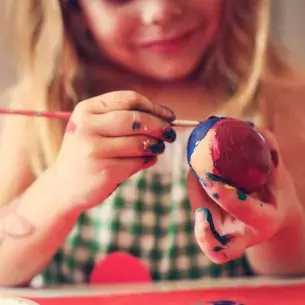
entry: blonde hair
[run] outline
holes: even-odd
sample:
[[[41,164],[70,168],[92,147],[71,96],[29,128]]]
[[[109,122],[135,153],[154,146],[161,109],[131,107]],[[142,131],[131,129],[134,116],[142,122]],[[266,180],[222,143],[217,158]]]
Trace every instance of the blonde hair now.
[[[19,81],[12,92],[11,105],[21,107],[52,111],[59,110],[71,111],[78,101],[90,95],[85,86],[82,59],[76,50],[71,34],[65,25],[62,5],[59,0],[34,0],[20,1],[6,0],[6,26],[11,37],[16,41],[18,59]],[[222,30],[219,39],[213,44],[210,58],[205,65],[205,72],[214,83],[227,82],[231,83],[234,88],[235,93],[227,102],[220,106],[219,114],[237,117],[246,116],[261,124],[259,104],[255,98],[258,88],[267,79],[277,79],[289,70],[289,65],[282,60],[276,50],[269,41],[269,0],[224,0],[225,5]],[[55,160],[63,138],[65,123],[55,120],[38,119],[40,120],[29,120],[29,130],[33,133],[32,140],[29,146],[29,154],[34,173],[38,175]]]

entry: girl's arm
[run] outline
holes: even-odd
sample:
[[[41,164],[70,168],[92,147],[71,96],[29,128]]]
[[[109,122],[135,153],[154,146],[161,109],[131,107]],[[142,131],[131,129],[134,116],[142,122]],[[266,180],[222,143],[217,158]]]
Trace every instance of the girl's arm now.
[[[5,119],[1,127],[1,136],[0,149],[1,153],[0,166],[0,175],[1,179],[0,188],[0,233],[5,234],[0,240],[0,286],[10,286],[23,285],[27,283],[44,268],[61,245],[75,223],[78,217],[76,212],[65,209],[65,205],[57,196],[51,169],[47,170],[35,182],[26,157],[25,145],[29,135],[26,128],[26,118],[11,116]],[[16,220],[22,224],[17,225]]]
[[[305,85],[297,88],[282,90],[275,90],[268,95],[269,110],[271,119],[271,128],[277,139],[279,145],[281,157],[286,169],[290,172],[300,203],[300,209],[294,213],[280,232],[279,232],[264,244],[255,246],[247,250],[247,256],[254,271],[259,274],[270,275],[305,275]],[[291,201],[287,200],[287,205],[294,204],[292,197]]]

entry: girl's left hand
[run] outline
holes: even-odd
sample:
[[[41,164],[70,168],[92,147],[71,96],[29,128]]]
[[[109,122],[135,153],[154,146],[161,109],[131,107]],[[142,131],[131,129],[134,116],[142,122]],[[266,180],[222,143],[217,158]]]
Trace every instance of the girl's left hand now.
[[[203,252],[214,262],[221,264],[237,258],[243,254],[246,249],[255,245],[266,241],[279,231],[288,221],[290,221],[299,210],[301,205],[297,197],[291,177],[285,168],[278,153],[278,145],[273,135],[268,131],[259,131],[264,137],[270,149],[273,162],[270,183],[258,193],[244,196],[245,194],[234,188],[218,181],[213,180],[213,176],[208,175],[202,178],[202,186],[199,182],[193,171],[189,171],[188,180],[189,195],[192,207],[195,211],[195,235],[198,243]]]

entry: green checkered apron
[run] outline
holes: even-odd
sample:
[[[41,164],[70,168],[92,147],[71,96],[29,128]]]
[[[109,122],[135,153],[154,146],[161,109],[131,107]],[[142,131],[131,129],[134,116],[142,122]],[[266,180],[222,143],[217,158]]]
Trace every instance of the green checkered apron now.
[[[224,265],[217,265],[211,262],[202,252],[196,242],[194,235],[194,217],[188,201],[186,182],[188,168],[186,154],[186,147],[189,131],[178,133],[176,142],[167,146],[164,154],[160,156],[156,165],[135,175],[125,182],[101,205],[82,214],[74,228],[50,263],[38,278],[45,284],[63,283],[67,284],[76,283],[86,283],[95,264],[113,251],[124,251],[140,259],[146,265],[154,281],[189,279],[196,279],[204,277],[219,277],[252,275],[244,257]]]

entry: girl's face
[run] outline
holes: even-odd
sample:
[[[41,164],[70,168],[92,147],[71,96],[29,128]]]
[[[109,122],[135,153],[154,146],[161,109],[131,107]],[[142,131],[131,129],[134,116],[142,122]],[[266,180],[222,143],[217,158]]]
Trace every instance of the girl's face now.
[[[220,22],[222,0],[80,0],[81,6],[88,21],[90,29],[104,56],[116,63],[135,72],[148,77],[160,80],[172,80],[186,77],[194,70],[202,59],[206,50],[217,34]]]

